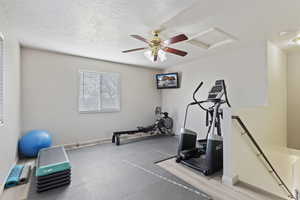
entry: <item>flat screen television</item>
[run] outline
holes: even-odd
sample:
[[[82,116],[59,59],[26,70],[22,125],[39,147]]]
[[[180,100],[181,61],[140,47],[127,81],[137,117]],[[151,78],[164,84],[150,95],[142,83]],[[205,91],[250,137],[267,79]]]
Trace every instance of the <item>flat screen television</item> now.
[[[161,89],[174,88],[179,88],[179,83],[178,74],[177,72],[175,73],[170,73],[160,74],[156,74],[157,89]]]

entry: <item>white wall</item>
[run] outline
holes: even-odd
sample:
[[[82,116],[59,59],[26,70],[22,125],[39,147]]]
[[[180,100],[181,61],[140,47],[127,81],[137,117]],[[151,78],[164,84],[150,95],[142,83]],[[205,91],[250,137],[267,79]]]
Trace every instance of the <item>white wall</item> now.
[[[101,61],[44,51],[25,48],[21,48],[21,55],[22,87],[22,133],[34,129],[45,129],[52,133],[55,144],[66,144],[102,138],[110,138],[113,132],[119,130],[129,130],[134,129],[138,126],[151,125],[154,121],[154,108],[162,103],[160,93],[156,88],[154,75],[160,71],[157,70]],[[121,112],[109,113],[78,114],[78,73],[79,69],[85,70],[111,72],[121,72]]]
[[[290,52],[292,53],[288,53],[288,147],[293,148],[300,149],[300,115],[300,52]]]
[[[12,32],[8,28],[4,27],[0,16],[0,32],[2,32],[5,38],[4,45],[5,54],[4,57],[4,65],[5,69],[4,74],[4,94],[4,125],[0,127],[0,191],[0,195],[5,179],[9,172],[9,170],[16,161],[17,157],[17,143],[20,132],[20,125],[19,121],[20,111],[20,98],[19,94],[20,82],[19,54],[19,45]]]
[[[205,81],[203,87],[199,92],[200,98],[206,98],[208,91],[217,79],[224,79],[228,88],[229,99],[234,109],[235,108],[248,107],[252,106],[265,105],[267,101],[267,78],[266,55],[266,47],[265,43],[250,46],[220,55],[213,56],[199,59],[196,61],[173,67],[166,70],[169,72],[179,72],[181,75],[181,87],[178,89],[164,90],[162,94],[163,102],[163,107],[174,117],[175,123],[175,130],[178,133],[183,123],[185,108],[188,103],[192,101],[192,94],[194,90],[201,81]],[[198,131],[203,137],[207,134],[200,130],[205,130],[204,123],[204,112],[197,107],[190,110],[187,127]]]
[[[234,113],[240,116],[271,162],[287,184],[291,187],[291,174],[293,158],[288,156],[277,150],[277,149],[286,147],[287,142],[286,138],[287,134],[287,55],[275,45],[269,42],[267,47],[268,79],[268,105],[264,106],[249,108],[244,108],[236,110]],[[283,197],[286,197],[285,194],[276,183],[265,167],[265,166],[256,155],[257,151],[253,147],[246,136],[241,136],[240,133],[243,132],[235,122],[234,123],[235,138],[234,142],[236,161],[236,169],[240,179],[245,182]],[[255,177],[253,174],[255,171]]]
[[[298,150],[298,156],[296,160],[293,164],[292,175],[293,175],[293,190],[297,190],[298,192],[298,200],[300,197],[300,155]]]
[[[267,51],[268,75],[268,105],[264,106],[245,108],[237,109],[236,113],[244,118],[247,123],[258,140],[264,144],[277,145],[286,147],[287,143],[287,76],[287,55],[275,45],[269,42]]]
[[[206,98],[208,90],[216,79],[225,79],[228,88],[229,98],[231,102],[234,114],[240,115],[253,135],[264,149],[266,153],[275,164],[276,169],[280,171],[281,165],[278,165],[278,155],[274,155],[268,146],[275,145],[283,147],[286,145],[286,96],[287,92],[286,85],[286,56],[281,50],[271,43],[263,43],[260,45],[254,45],[222,55],[218,55],[208,58],[199,59],[198,61],[174,67],[167,71],[178,71],[182,73],[181,88],[177,90],[167,90],[163,92],[163,105],[171,114],[176,116],[175,123],[178,132],[183,123],[184,112],[186,104],[191,101],[192,92],[200,81],[204,81],[205,86],[199,96]],[[234,170],[241,180],[260,188],[281,196],[285,197],[276,183],[262,164],[257,158],[247,138],[240,136],[241,129],[234,122],[232,137],[233,135],[233,148],[235,164]],[[205,114],[196,107],[190,114],[188,123],[188,127],[198,132],[203,138],[206,134],[204,124]],[[287,174],[283,171],[283,175]]]

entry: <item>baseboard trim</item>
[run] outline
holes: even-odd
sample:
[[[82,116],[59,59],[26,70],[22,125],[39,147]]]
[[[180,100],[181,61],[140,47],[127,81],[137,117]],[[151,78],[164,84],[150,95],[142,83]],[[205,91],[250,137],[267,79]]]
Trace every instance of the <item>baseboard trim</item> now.
[[[89,147],[101,144],[111,143],[112,141],[112,139],[110,138],[102,138],[100,139],[96,139],[84,141],[72,143],[66,144],[61,144],[68,150],[76,149],[81,148]],[[141,133],[137,133],[134,135],[125,135],[120,137],[123,139],[135,139],[139,138],[141,139],[159,135],[159,134],[142,133],[141,131]],[[55,145],[57,146],[61,146],[62,145]]]
[[[238,175],[232,176],[234,177],[224,176],[223,174],[222,179],[222,183],[224,183],[224,184],[232,186],[238,183],[239,181],[239,177]]]
[[[257,187],[253,185],[240,180],[239,179],[238,183],[242,184],[246,187],[252,190],[252,191],[256,191],[262,193],[264,193],[270,196],[273,196],[275,200],[276,199],[280,199],[284,200],[288,197],[284,196],[280,196],[265,190],[261,188]]]
[[[68,150],[69,150],[81,148],[93,146],[100,144],[108,143],[112,141],[111,140],[110,138],[104,138],[102,139],[98,139],[90,140],[79,142],[72,143],[66,144],[61,144]],[[60,146],[62,145],[58,145],[56,146]]]

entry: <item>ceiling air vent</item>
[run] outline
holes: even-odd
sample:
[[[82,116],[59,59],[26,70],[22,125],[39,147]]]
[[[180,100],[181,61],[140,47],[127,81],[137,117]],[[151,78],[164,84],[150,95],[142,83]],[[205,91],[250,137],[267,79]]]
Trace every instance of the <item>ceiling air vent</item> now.
[[[216,47],[219,46],[230,43],[235,41],[236,39],[235,37],[225,32],[218,28],[211,28],[200,33],[189,39],[188,43],[206,49],[211,49]]]

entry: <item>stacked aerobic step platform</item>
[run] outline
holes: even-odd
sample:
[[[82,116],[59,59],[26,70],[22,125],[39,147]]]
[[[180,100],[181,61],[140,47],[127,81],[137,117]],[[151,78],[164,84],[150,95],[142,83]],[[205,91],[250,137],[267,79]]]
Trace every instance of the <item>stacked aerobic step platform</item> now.
[[[36,172],[37,192],[41,192],[45,191],[70,184],[71,182],[71,166],[68,157],[64,148],[64,147],[60,146],[59,147],[55,147],[47,148],[41,150],[38,155]]]

